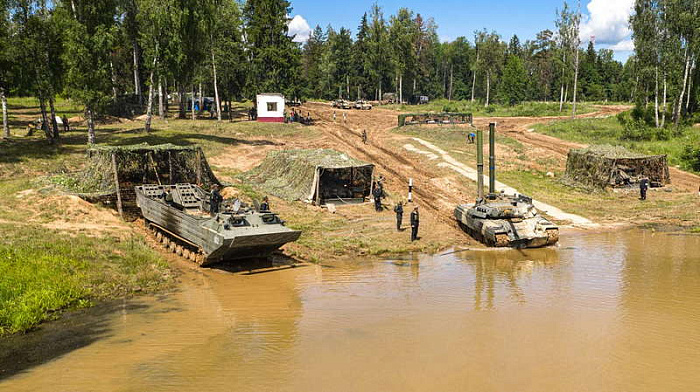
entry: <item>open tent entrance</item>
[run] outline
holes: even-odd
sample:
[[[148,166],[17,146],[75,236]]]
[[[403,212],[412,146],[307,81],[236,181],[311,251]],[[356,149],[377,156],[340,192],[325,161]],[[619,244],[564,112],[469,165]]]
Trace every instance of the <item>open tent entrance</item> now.
[[[362,203],[371,194],[371,189],[373,170],[373,166],[365,165],[367,166],[332,168],[317,167],[317,185],[313,199],[317,205],[332,203]]]

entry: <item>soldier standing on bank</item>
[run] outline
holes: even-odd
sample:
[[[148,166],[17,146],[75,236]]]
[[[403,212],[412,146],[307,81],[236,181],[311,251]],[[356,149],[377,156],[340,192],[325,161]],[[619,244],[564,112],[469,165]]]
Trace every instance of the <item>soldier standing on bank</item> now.
[[[649,186],[649,182],[648,178],[642,178],[640,182],[640,199],[642,200],[646,200],[647,198],[647,191]]]
[[[419,212],[419,207],[415,206],[410,216],[411,226],[411,241],[415,241],[418,240],[418,233],[420,221]]]
[[[396,213],[396,217],[397,231],[401,231],[403,212],[403,204],[400,200],[394,208],[394,212]]]
[[[382,189],[376,183],[375,186],[372,192],[374,198],[375,210],[379,213],[382,209],[381,201],[382,193]]]
[[[215,183],[212,187],[212,189],[210,201],[210,211],[212,216],[216,215],[220,210],[220,205],[223,200],[223,198],[221,194],[220,195],[219,186]]]
[[[362,140],[364,144],[367,144],[368,139],[368,135],[366,130],[363,130],[362,133]]]

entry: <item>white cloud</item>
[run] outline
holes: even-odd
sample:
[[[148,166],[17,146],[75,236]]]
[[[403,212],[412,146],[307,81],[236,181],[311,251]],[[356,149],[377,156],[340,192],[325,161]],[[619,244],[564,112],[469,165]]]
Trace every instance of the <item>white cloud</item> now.
[[[614,51],[633,51],[635,50],[634,41],[630,39],[626,39],[608,47],[608,49],[610,49]]]
[[[630,36],[631,32],[629,26],[629,18],[632,12],[634,4],[634,0],[591,0],[587,6],[589,17],[581,24],[581,38],[582,42],[587,42],[591,36],[595,36],[596,43],[615,45],[622,44],[622,42]]]
[[[311,33],[311,29],[307,21],[300,15],[296,15],[291,20],[288,25],[289,33],[288,31],[289,36],[295,36],[294,42],[305,42],[308,40]]]

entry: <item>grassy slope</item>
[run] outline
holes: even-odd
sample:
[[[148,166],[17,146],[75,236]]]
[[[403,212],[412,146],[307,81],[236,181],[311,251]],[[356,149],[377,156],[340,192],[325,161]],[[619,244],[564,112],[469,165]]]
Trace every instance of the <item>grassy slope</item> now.
[[[548,103],[540,102],[526,102],[513,106],[493,104],[486,108],[483,103],[467,101],[449,101],[445,99],[431,101],[429,104],[417,106],[405,105],[387,105],[381,107],[385,108],[407,112],[441,112],[445,111],[452,112],[460,112],[471,113],[476,116],[508,117],[555,116],[560,116],[563,114],[559,110],[559,104],[555,102]],[[591,113],[596,110],[591,103],[582,103],[577,105],[577,110],[579,114]],[[567,104],[564,108],[564,114],[571,112],[571,105]]]
[[[688,164],[681,158],[687,145],[700,146],[700,130],[690,127],[682,128],[673,135],[670,140],[628,141],[622,139],[623,128],[616,117],[603,118],[582,119],[559,121],[554,121],[547,124],[540,124],[533,127],[536,131],[562,139],[585,144],[601,144],[622,145],[632,150],[648,154],[668,154],[670,164],[679,166],[685,170],[691,170]]]

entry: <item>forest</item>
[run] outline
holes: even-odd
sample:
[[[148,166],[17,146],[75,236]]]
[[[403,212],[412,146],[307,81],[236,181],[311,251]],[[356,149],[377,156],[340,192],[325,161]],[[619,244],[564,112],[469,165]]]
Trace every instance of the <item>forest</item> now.
[[[504,37],[486,28],[448,42],[440,42],[437,23],[431,18],[401,7],[395,15],[386,15],[377,3],[359,18],[355,34],[348,28],[316,27],[306,42],[300,43],[288,34],[292,3],[284,0],[87,0],[0,0],[0,91],[4,103],[7,96],[33,96],[39,100],[43,120],[55,118],[55,97],[66,97],[85,107],[91,144],[94,140],[94,119],[106,113],[123,116],[147,113],[145,128],[149,130],[152,115],[166,116],[169,96],[190,97],[215,96],[216,114],[221,121],[222,102],[250,99],[259,92],[282,92],[290,99],[382,99],[383,93],[394,92],[403,103],[415,95],[492,104],[512,105],[525,101],[559,102],[562,111],[566,102],[573,103],[572,115],[576,115],[576,102],[635,102],[635,109],[626,121],[643,137],[658,129],[692,120],[697,107],[699,71],[696,66],[700,45],[700,2],[696,0],[637,0],[630,22],[637,51],[624,64],[614,59],[612,50],[595,48],[594,39],[580,39],[581,9],[565,3],[553,14],[554,30],[544,29],[531,38]],[[187,118],[189,109],[194,100],[179,99],[179,117]],[[61,138],[55,123],[44,132],[51,143]],[[8,137],[7,104],[3,104],[4,136]]]

